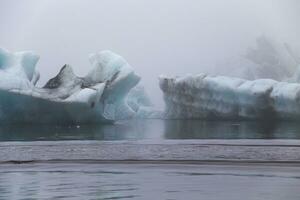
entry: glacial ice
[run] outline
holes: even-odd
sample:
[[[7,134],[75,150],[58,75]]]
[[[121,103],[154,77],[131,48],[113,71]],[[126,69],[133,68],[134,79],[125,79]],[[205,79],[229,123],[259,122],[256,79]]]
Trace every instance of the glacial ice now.
[[[22,52],[12,53],[0,48],[0,123],[42,123],[65,124],[98,123],[96,122],[111,122],[115,120],[134,117],[139,109],[139,104],[132,95],[127,103],[127,96],[131,89],[135,87],[140,80],[139,76],[135,74],[131,66],[120,56],[110,51],[104,51],[90,55],[90,61],[92,65],[92,70],[84,77],[79,77],[75,75],[70,65],[64,65],[56,77],[49,80],[44,87],[40,87],[36,86],[40,76],[39,72],[35,68],[39,58],[34,52]]]
[[[182,77],[177,77],[171,78],[164,76],[160,76],[160,88],[163,90],[166,107],[165,113],[168,118],[181,118],[214,119],[256,119],[271,120],[278,119],[291,120],[300,119],[300,84],[296,83],[280,82],[269,79],[260,79],[252,81],[236,78],[221,76],[209,76],[205,74],[189,75]]]
[[[150,100],[150,98],[146,92],[145,88],[141,85],[140,84],[131,90],[127,96],[127,102],[130,107],[135,111],[135,118],[143,118],[141,119],[148,118],[146,119],[153,118],[163,118],[163,111],[161,110],[156,109],[155,107]]]
[[[163,76],[159,77],[159,83],[164,95],[166,106],[165,111],[157,110],[153,107],[145,90],[139,83],[140,77],[135,73],[130,65],[120,56],[110,51],[104,51],[90,55],[91,70],[85,77],[79,77],[75,75],[70,65],[64,65],[58,74],[42,87],[37,86],[41,74],[35,68],[40,57],[31,51],[12,53],[0,48],[0,123],[13,123],[78,124],[112,122],[116,120],[134,118],[171,118],[224,119],[285,119],[300,119],[300,67],[293,76],[285,80],[285,82],[268,79],[249,80],[224,76],[210,76],[205,74],[191,75],[171,78]],[[258,55],[260,50],[253,54]],[[292,64],[297,64],[296,59]]]
[[[181,77],[172,77],[160,76],[160,87],[164,94],[165,106],[165,118],[189,118],[214,119],[300,119],[300,83],[300,65],[300,59],[299,50],[286,43],[280,43],[265,36],[261,36],[256,39],[256,45],[247,49],[243,56],[238,57],[234,62],[223,63],[218,68],[217,73],[224,76],[215,76],[203,74],[193,75],[188,75]]]

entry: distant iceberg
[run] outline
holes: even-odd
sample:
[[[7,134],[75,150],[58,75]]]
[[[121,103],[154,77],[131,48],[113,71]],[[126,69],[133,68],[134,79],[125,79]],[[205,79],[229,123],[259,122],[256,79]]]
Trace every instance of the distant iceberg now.
[[[278,119],[289,120],[300,119],[300,60],[299,51],[294,47],[292,48],[289,44],[277,42],[265,36],[257,37],[255,46],[247,49],[244,55],[238,59],[236,63],[229,63],[221,65],[216,71],[225,76],[216,76],[204,74],[192,75],[188,75],[180,77],[174,77],[160,76],[159,81],[161,90],[163,91],[166,108],[165,109],[164,118],[199,119],[258,119],[269,120]],[[236,78],[230,76],[241,77]]]
[[[171,78],[163,76],[160,77],[160,87],[164,94],[164,98],[166,106],[166,117],[171,118],[200,119],[254,119],[269,120],[280,119],[289,120],[300,119],[300,84],[296,83],[280,82],[269,79],[260,79],[251,81],[243,79],[221,76],[210,76],[203,73],[198,75],[189,75],[182,77],[177,77]]]
[[[12,53],[0,48],[0,123],[42,123],[65,124],[72,124],[110,122],[121,119],[134,117],[139,110],[139,102],[134,101],[132,95],[128,105],[127,96],[131,89],[135,87],[140,80],[140,76],[136,75],[132,68],[121,56],[109,51],[104,51],[90,55],[90,61],[93,67],[86,77],[79,77],[75,75],[70,65],[64,65],[57,76],[49,80],[44,87],[37,87],[36,84],[39,79],[39,74],[35,67],[40,57],[32,52],[24,52]]]

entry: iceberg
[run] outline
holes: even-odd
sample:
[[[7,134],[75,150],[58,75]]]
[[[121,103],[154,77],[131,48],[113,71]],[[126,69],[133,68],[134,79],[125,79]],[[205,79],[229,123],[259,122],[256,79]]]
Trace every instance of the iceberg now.
[[[131,66],[120,56],[110,51],[104,51],[90,55],[89,59],[92,65],[92,70],[84,77],[79,77],[75,75],[70,65],[64,65],[58,74],[47,82],[42,88],[37,86],[40,75],[35,68],[40,57],[31,51],[23,52],[11,53],[4,49],[0,49],[0,123],[33,123],[74,124],[107,122],[111,122],[123,118],[129,118],[135,116],[137,104],[132,109],[127,102],[127,96],[131,89],[135,87],[140,80],[140,76],[136,75]],[[133,104],[131,100],[130,105]]]
[[[248,119],[275,120],[279,119],[288,120],[295,120],[300,119],[300,84],[296,83],[281,82],[269,79],[248,80],[223,76],[211,76],[204,74],[188,75],[181,77],[173,77],[160,76],[159,81],[161,90],[163,91],[165,103],[166,104],[165,113],[168,118],[207,119]]]

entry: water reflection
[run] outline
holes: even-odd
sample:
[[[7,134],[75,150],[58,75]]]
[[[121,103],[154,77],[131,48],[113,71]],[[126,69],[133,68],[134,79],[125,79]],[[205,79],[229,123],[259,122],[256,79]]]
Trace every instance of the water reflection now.
[[[280,122],[275,123],[270,122],[238,121],[211,121],[189,120],[130,120],[126,121],[121,121],[114,124],[102,125],[95,125],[73,126],[64,127],[60,126],[34,126],[30,125],[10,126],[0,126],[0,141],[24,141],[47,140],[130,140],[153,139],[300,139],[300,124],[296,122]]]
[[[290,126],[284,123],[277,124],[275,123],[262,123],[251,121],[211,121],[187,120],[177,120],[173,121],[165,121],[165,137],[169,139],[262,139],[285,138],[296,138],[300,137],[300,134],[297,134],[297,130],[300,130],[300,126],[295,123]]]

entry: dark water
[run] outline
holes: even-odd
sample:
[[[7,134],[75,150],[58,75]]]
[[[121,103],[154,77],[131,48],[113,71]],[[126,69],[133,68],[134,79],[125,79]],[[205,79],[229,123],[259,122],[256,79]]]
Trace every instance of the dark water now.
[[[126,154],[129,159],[147,159],[149,155],[157,159],[180,159],[193,159],[193,155],[197,158],[208,159],[209,155],[214,159],[227,158],[226,155],[232,155],[235,159],[242,158],[251,159],[259,153],[263,156],[264,160],[274,159],[278,157],[287,160],[291,154],[291,159],[297,159],[298,151],[297,145],[290,147],[284,145],[258,146],[252,145],[242,148],[243,143],[234,147],[218,145],[213,146],[205,145],[194,145],[202,139],[300,139],[300,123],[292,122],[269,123],[264,122],[226,121],[172,120],[129,120],[106,125],[62,126],[42,126],[28,125],[0,126],[0,161],[17,161],[26,159],[35,160],[45,160],[52,158],[62,161],[57,163],[45,162],[40,162],[17,164],[8,164],[4,162],[0,164],[0,200],[5,199],[99,199],[103,200],[114,199],[179,200],[183,199],[194,200],[204,199],[209,200],[280,200],[284,199],[293,200],[300,200],[300,175],[299,166],[253,165],[219,164],[211,165],[181,163],[177,164],[168,162],[147,164],[117,163],[98,163],[93,161],[103,158],[119,160],[124,159]],[[57,142],[61,140],[102,140],[100,141],[69,141]],[[88,158],[89,163],[82,163],[76,159],[83,160]],[[180,143],[193,141],[192,145]],[[73,163],[67,162],[67,158],[71,159]],[[4,141],[22,141],[5,143]],[[37,142],[50,140],[54,142]],[[130,141],[117,142],[120,140],[128,140]],[[151,144],[146,145],[149,139]],[[156,143],[160,140],[160,145]],[[164,146],[164,142],[169,144]]]
[[[189,120],[132,120],[128,121],[121,121],[114,124],[100,125],[66,126],[68,127],[61,126],[21,125],[8,126],[0,125],[0,141],[24,141],[47,140],[131,140],[154,139],[300,139],[300,123],[294,122],[276,122],[232,121],[211,121]]]

